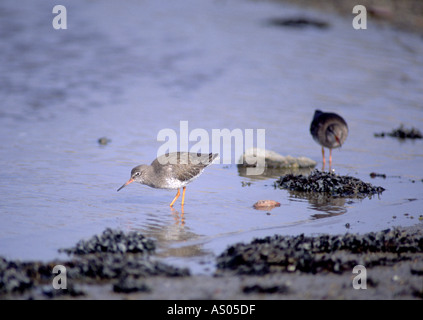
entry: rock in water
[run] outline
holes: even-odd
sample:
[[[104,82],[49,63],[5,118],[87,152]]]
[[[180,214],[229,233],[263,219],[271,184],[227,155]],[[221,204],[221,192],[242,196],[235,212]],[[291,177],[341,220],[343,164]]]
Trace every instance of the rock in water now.
[[[311,168],[315,167],[317,163],[313,160],[309,158],[305,157],[300,157],[284,156],[273,151],[257,148],[249,148],[241,157],[239,162],[239,166],[246,167],[254,167],[263,165],[267,168]]]

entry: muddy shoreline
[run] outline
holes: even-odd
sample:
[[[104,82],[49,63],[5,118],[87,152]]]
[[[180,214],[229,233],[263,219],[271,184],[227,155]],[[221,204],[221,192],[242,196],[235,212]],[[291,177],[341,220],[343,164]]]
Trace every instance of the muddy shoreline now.
[[[189,268],[181,268],[162,262],[156,253],[157,243],[137,231],[126,232],[108,228],[101,233],[79,241],[72,248],[62,248],[58,251],[68,254],[68,259],[47,262],[27,261],[12,261],[0,256],[0,299],[149,299],[172,300],[198,299],[241,300],[258,299],[262,300],[285,299],[423,299],[423,215],[419,215],[417,224],[411,227],[398,227],[362,234],[349,232],[348,226],[343,234],[318,234],[307,237],[303,234],[292,236],[278,234],[254,239],[248,243],[231,244],[215,258],[216,271],[210,275],[193,274]],[[383,188],[376,187],[350,176],[341,176],[334,173],[315,170],[307,176],[288,174],[280,177],[275,183],[275,188],[295,190],[332,197],[367,197],[383,192]]]
[[[256,239],[247,244],[236,244],[228,248],[216,258],[217,270],[213,275],[192,275],[189,269],[175,267],[162,263],[155,258],[154,253],[135,251],[107,252],[97,245],[97,250],[84,252],[79,241],[79,254],[72,254],[68,261],[53,261],[49,263],[0,260],[0,299],[144,299],[177,300],[196,299],[205,300],[216,299],[243,300],[258,299],[262,300],[285,299],[423,299],[423,222],[407,228],[396,228],[360,235],[348,233],[341,235],[317,235],[313,237],[298,236],[294,237],[276,235],[262,239]],[[107,242],[118,248],[126,241],[128,247],[133,246],[134,235],[108,229],[105,233],[114,234],[114,240],[108,237]],[[66,289],[54,289],[53,284],[58,273],[52,273],[55,265],[66,266]],[[366,280],[360,280],[359,284],[365,284],[366,288],[354,289],[354,280],[362,271],[353,271],[356,265],[365,266]],[[100,241],[105,241],[103,236],[93,236]],[[145,242],[145,238],[140,237],[140,242]]]
[[[423,226],[421,214],[418,223],[412,227],[393,229],[362,235],[356,238],[347,229],[345,234],[335,235],[317,235],[300,242],[298,238],[279,235],[270,239],[257,239],[247,244],[233,244],[216,258],[216,264],[221,264],[214,275],[194,275],[188,270],[161,263],[155,255],[152,244],[143,237],[140,244],[135,243],[138,238],[132,234],[127,238],[122,234],[113,239],[99,237],[100,241],[112,241],[112,247],[92,242],[81,243],[75,250],[70,249],[66,252],[73,254],[66,260],[43,262],[10,260],[0,257],[0,299],[136,299],[153,300],[208,299],[235,300],[324,299],[423,299],[423,252],[422,248]],[[359,3],[371,9],[370,17],[375,21],[409,31],[423,33],[423,3],[419,1],[376,1],[366,0]],[[317,2],[311,1],[271,0],[288,2],[320,10],[339,13],[351,20],[351,1],[331,1]],[[64,265],[67,271],[67,289],[54,289],[52,284],[56,275],[52,269],[57,265]],[[352,269],[358,264],[363,265],[367,271],[366,289],[354,289],[353,282],[356,275]],[[358,242],[362,248],[361,238],[378,242],[364,252],[355,252]],[[316,251],[310,249],[325,246],[324,239],[334,239],[340,242],[332,242],[333,250],[320,249]],[[281,239],[288,244],[296,243],[293,248],[281,249]],[[402,236],[395,237],[384,238],[390,231]],[[230,262],[222,263],[223,256],[233,258]],[[244,265],[249,267],[245,272],[238,267]],[[407,243],[406,239],[413,239],[413,243]],[[401,248],[400,252],[388,248]],[[341,242],[345,242],[343,246],[336,246]],[[296,245],[302,247],[294,251]],[[113,247],[110,253],[106,251]]]
[[[416,0],[406,0],[402,1],[388,0],[365,0],[354,3],[354,2],[347,0],[340,1],[336,0],[315,1],[311,0],[269,0],[276,2],[283,2],[306,8],[327,12],[335,13],[347,18],[353,17],[352,10],[353,7],[358,4],[365,6],[367,10],[368,22],[383,25],[392,26],[401,30],[416,33],[423,36],[423,2]]]

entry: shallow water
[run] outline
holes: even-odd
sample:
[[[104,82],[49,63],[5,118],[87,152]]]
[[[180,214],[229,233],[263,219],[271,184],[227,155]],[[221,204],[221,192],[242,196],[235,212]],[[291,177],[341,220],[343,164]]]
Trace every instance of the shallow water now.
[[[0,2],[0,140],[0,193],[0,255],[13,259],[47,260],[65,256],[56,251],[101,232],[107,227],[141,231],[159,242],[158,254],[166,261],[188,267],[195,273],[211,272],[214,267],[214,257],[231,244],[273,234],[309,234],[377,231],[394,226],[407,226],[421,223],[423,190],[423,140],[402,141],[392,138],[376,138],[372,134],[397,128],[400,124],[423,129],[423,40],[419,37],[368,22],[368,30],[353,30],[350,20],[275,3],[237,0],[229,1],[127,1],[124,6],[116,1],[61,1],[67,8],[67,30],[55,30],[52,26],[54,2],[10,1]],[[162,143],[156,139],[160,130],[168,128],[179,133],[180,121],[188,121],[189,129],[203,128],[211,135],[212,129],[266,129],[266,148],[286,155],[311,157],[321,169],[321,149],[309,135],[309,125],[315,108],[339,113],[348,121],[350,134],[342,149],[333,151],[335,172],[349,174],[386,189],[381,196],[363,200],[339,199],[330,203],[273,188],[278,173],[265,179],[255,179],[241,174],[235,164],[216,164],[206,169],[202,176],[188,187],[183,215],[178,200],[173,211],[168,206],[175,193],[133,184],[117,193],[117,189],[128,179],[132,166],[153,161]],[[268,24],[269,18],[310,17],[329,22],[328,29],[276,27]],[[252,205],[261,198],[280,201],[281,206],[269,211],[256,211]],[[104,136],[112,140],[106,146],[99,145],[97,139]],[[387,178],[370,178],[370,172],[385,173]]]

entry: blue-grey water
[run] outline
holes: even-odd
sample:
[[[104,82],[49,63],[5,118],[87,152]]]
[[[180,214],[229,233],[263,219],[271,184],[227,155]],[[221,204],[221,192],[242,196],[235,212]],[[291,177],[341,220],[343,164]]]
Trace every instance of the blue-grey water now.
[[[46,260],[67,257],[57,251],[109,228],[137,230],[158,241],[158,256],[165,261],[188,267],[195,273],[210,272],[214,269],[214,258],[230,244],[274,234],[360,233],[417,224],[423,212],[423,141],[373,137],[375,133],[391,130],[401,125],[423,129],[423,38],[368,21],[367,30],[354,30],[348,17],[338,17],[272,2],[239,0],[198,0],[60,1],[67,8],[67,30],[57,30],[52,27],[54,1],[0,1],[0,256],[12,259]],[[183,215],[178,200],[173,211],[168,206],[176,192],[132,184],[119,192],[115,191],[128,179],[132,166],[153,161],[162,142],[157,140],[158,133],[167,127],[178,133],[181,121],[188,121],[189,129],[203,128],[211,135],[212,129],[265,129],[267,148],[282,154],[313,158],[321,168],[321,149],[310,136],[309,126],[315,108],[340,113],[349,123],[349,137],[342,148],[333,152],[336,173],[351,175],[386,189],[381,196],[361,200],[343,199],[328,203],[303,197],[272,187],[276,178],[254,179],[240,175],[236,165],[216,164],[206,169],[201,177],[188,186]],[[329,22],[329,28],[286,28],[269,25],[268,19],[303,16]],[[270,211],[256,211],[252,205],[263,198],[279,201],[282,205]],[[100,136],[112,140],[105,146],[98,144]],[[385,178],[370,178],[372,172],[387,174]]]

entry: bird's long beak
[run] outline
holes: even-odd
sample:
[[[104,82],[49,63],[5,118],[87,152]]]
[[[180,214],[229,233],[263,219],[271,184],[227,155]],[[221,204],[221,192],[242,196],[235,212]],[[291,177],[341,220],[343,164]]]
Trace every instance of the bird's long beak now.
[[[133,182],[135,180],[132,178],[130,179],[118,189],[116,190],[119,191],[123,188],[127,186],[129,184]]]
[[[339,136],[334,135],[336,140],[341,147],[341,143],[339,138],[337,137]]]

